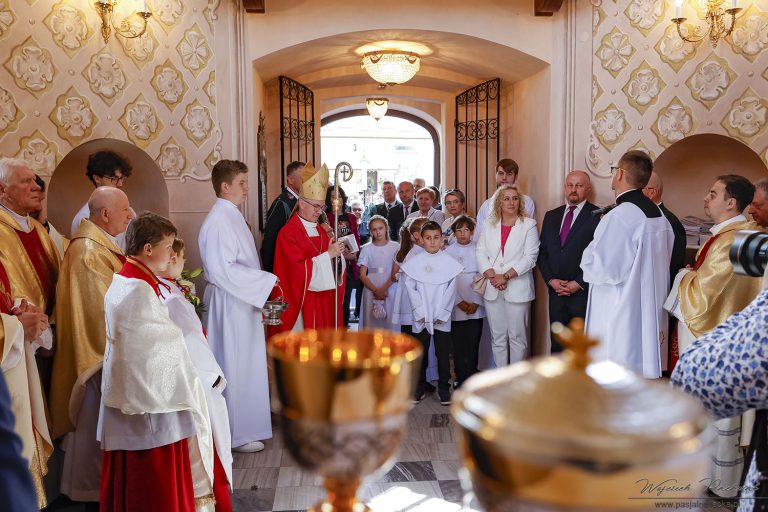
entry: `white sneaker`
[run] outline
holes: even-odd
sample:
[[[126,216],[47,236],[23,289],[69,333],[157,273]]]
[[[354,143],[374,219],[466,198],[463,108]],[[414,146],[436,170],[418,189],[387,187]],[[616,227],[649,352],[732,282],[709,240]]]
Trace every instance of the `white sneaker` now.
[[[253,441],[255,442],[250,442],[240,446],[234,448],[231,450],[235,452],[246,453],[250,453],[259,452],[265,449],[265,444],[259,441]]]

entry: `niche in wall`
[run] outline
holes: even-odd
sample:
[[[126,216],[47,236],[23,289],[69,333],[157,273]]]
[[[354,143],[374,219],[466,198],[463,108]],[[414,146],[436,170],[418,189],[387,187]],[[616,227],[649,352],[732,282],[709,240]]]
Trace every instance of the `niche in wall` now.
[[[661,177],[664,184],[663,201],[680,219],[688,215],[706,219],[703,209],[703,199],[717,176],[725,174],[739,174],[754,182],[768,175],[768,169],[758,154],[738,140],[718,134],[699,134],[684,138],[667,148],[654,162],[654,169]]]
[[[88,199],[94,189],[93,185],[85,175],[88,158],[93,153],[104,150],[111,150],[121,155],[129,161],[132,167],[131,176],[124,181],[123,189],[128,196],[132,207],[137,213],[147,210],[169,217],[169,199],[168,190],[161,170],[148,154],[138,147],[128,142],[109,138],[103,138],[89,141],[75,148],[64,157],[55,170],[49,184],[47,197],[48,205],[48,218],[61,233],[71,237],[70,228],[74,215]]]

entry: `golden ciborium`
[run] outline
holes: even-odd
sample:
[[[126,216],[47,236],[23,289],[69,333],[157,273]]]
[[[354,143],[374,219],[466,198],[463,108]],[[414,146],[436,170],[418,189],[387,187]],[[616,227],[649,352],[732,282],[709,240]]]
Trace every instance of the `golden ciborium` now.
[[[356,491],[363,477],[388,467],[405,434],[408,413],[420,365],[421,345],[415,338],[388,331],[374,330],[357,332],[326,329],[281,333],[271,338],[267,349],[274,371],[275,412],[279,413],[286,446],[298,465],[321,476],[328,494],[326,501],[309,510],[321,512],[348,512],[370,510],[356,499]]]
[[[649,381],[610,361],[592,363],[587,354],[589,347],[597,343],[583,334],[583,322],[579,320],[568,329],[563,326],[552,326],[568,349],[562,355],[538,358],[478,374],[467,380],[453,398],[451,411],[457,427],[459,452],[463,467],[460,475],[465,492],[473,492],[485,512],[541,512],[562,511],[597,512],[656,509],[656,503],[664,502],[668,508],[695,506],[695,498],[703,496],[706,484],[701,483],[709,474],[710,449],[713,434],[708,418],[698,401],[665,383]]]

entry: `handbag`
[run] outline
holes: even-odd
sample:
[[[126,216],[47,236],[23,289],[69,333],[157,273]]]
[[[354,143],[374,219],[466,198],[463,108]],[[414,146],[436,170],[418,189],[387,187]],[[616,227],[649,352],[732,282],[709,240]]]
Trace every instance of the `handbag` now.
[[[488,278],[481,274],[477,274],[473,279],[471,286],[474,291],[482,296],[484,296],[487,286],[489,281]],[[501,248],[499,252],[491,265],[493,266],[501,253]]]

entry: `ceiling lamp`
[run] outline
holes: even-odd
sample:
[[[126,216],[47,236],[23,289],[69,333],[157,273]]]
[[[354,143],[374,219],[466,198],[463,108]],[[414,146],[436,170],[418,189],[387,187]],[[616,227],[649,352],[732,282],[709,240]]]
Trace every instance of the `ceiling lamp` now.
[[[742,9],[737,7],[737,0],[731,0],[731,8],[725,8],[725,0],[707,0],[707,9],[704,18],[707,25],[705,28],[698,26],[693,29],[696,36],[689,36],[681,31],[681,26],[687,19],[681,16],[681,11],[683,0],[676,0],[675,18],[671,20],[676,26],[679,37],[683,40],[692,43],[697,43],[703,40],[708,35],[713,48],[716,48],[720,38],[723,38],[731,34],[734,28],[736,16]]]
[[[411,52],[396,50],[382,50],[365,53],[362,58],[361,66],[374,80],[381,84],[392,85],[401,84],[411,79],[420,70],[420,55]]]
[[[373,97],[366,99],[366,106],[370,116],[374,118],[377,121],[383,117],[384,117],[388,109],[388,105],[389,99],[382,97]]]

